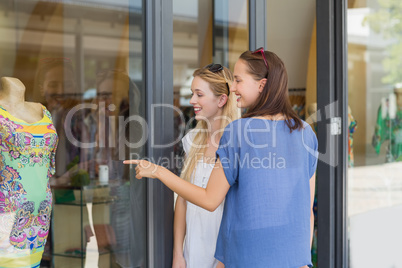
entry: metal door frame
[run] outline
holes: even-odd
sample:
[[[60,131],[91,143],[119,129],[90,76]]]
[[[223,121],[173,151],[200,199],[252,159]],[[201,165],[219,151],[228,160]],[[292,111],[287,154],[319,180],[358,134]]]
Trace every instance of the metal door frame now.
[[[317,252],[317,266],[326,268],[347,267],[348,254],[347,231],[347,205],[346,201],[347,191],[347,135],[348,131],[347,120],[347,105],[348,99],[347,90],[347,40],[346,23],[347,1],[343,0],[332,0],[320,1],[316,0],[317,31],[317,107],[319,114],[317,137],[319,142],[320,158],[317,169],[317,215],[318,219]],[[330,133],[338,127],[335,119],[340,119],[341,134]]]

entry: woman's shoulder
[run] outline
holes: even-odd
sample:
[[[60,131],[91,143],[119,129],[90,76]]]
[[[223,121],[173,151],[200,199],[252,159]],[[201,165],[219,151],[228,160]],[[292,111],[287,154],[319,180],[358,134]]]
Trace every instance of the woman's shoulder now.
[[[198,132],[201,130],[197,129],[194,129],[196,128],[190,130],[183,136],[182,141],[185,140],[193,140]]]
[[[183,148],[186,154],[188,154],[190,150],[192,143],[196,135],[200,130],[198,129],[192,129],[186,133],[182,139]]]
[[[270,128],[274,127],[277,131],[282,129],[285,132],[290,132],[287,124],[288,122],[291,126],[294,122],[293,118],[288,121],[284,120],[267,120],[262,118],[248,117],[246,118],[241,118],[233,121],[228,124],[225,129],[225,132],[228,133],[234,132],[233,135],[244,134],[243,131],[237,131],[240,130],[244,130],[255,127],[258,128],[265,127]],[[296,131],[303,132],[307,131],[308,133],[315,136],[315,133],[310,125],[305,121],[301,120],[302,124],[301,128]],[[281,127],[278,126],[283,126]]]
[[[315,137],[315,133],[312,128],[310,124],[303,120],[301,120],[302,122],[302,130],[306,130],[311,133],[314,134]]]
[[[225,131],[232,131],[236,129],[243,129],[252,127],[257,125],[260,126],[260,125],[269,127],[268,125],[272,123],[281,123],[285,121],[283,120],[268,120],[263,118],[253,117],[247,117],[243,118],[240,118],[235,120],[231,122],[226,126]]]
[[[310,124],[302,120],[302,129],[300,130],[301,134],[302,137],[304,142],[309,142],[313,144],[318,144],[318,142],[316,134]]]
[[[305,121],[301,119],[302,124],[303,128],[307,128],[305,127],[310,128],[311,128],[310,124]]]
[[[230,122],[225,128],[225,130],[228,130],[235,127],[239,127],[250,118],[238,118],[240,119],[236,119]]]

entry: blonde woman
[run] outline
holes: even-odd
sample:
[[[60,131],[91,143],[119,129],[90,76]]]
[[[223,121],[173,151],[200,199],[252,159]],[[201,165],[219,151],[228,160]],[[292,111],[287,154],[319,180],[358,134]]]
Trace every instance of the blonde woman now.
[[[223,131],[227,124],[239,117],[239,110],[236,106],[235,96],[229,94],[230,85],[233,80],[232,72],[219,64],[210,64],[194,72],[194,77],[191,88],[192,96],[190,103],[194,108],[195,118],[198,122],[196,128],[190,131],[182,140],[186,158],[181,177],[200,187],[206,187],[215,162],[215,154]],[[184,267],[193,268],[200,267],[205,268],[217,266],[218,262],[214,257],[216,243],[223,210],[223,201],[213,213],[186,201],[182,197],[177,197],[174,220],[174,247],[173,268]]]

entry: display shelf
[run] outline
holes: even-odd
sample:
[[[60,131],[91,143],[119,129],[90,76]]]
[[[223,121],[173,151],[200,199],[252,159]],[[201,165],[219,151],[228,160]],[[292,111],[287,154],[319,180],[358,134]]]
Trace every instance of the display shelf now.
[[[83,201],[79,200],[70,201],[66,202],[60,202],[56,201],[55,204],[57,205],[61,205],[80,206],[84,206],[88,203],[90,203],[94,205],[103,204],[107,204],[116,202],[120,202],[123,200],[118,198],[119,197],[109,196],[111,197],[99,198],[95,198],[91,200],[89,199]]]
[[[86,254],[85,252],[80,252],[80,250],[73,250],[75,251],[67,252],[56,252],[52,255],[62,257],[81,258],[85,258]],[[102,255],[116,253],[117,251],[110,250],[104,249],[98,251],[99,255]]]
[[[111,180],[107,183],[101,183],[100,184],[98,180],[93,180],[87,185],[78,186],[74,185],[71,185],[71,183],[57,183],[57,179],[55,181],[51,186],[52,189],[62,189],[81,190],[85,190],[102,188],[106,188],[115,187],[123,185],[123,182],[120,180]]]
[[[70,258],[72,262],[78,259],[80,264],[77,263],[73,265],[84,267],[86,255],[86,248],[91,238],[96,234],[96,240],[98,244],[98,255],[110,260],[116,257],[114,256],[128,249],[120,249],[116,250],[116,240],[115,227],[112,220],[113,212],[117,207],[121,208],[125,202],[130,202],[129,192],[130,182],[118,181],[111,181],[106,184],[101,184],[94,181],[88,185],[76,187],[70,184],[64,184],[52,185],[52,190],[54,199],[52,218],[52,234],[53,262],[55,266],[62,265],[64,261],[59,257],[66,258]],[[110,249],[114,246],[114,250]]]

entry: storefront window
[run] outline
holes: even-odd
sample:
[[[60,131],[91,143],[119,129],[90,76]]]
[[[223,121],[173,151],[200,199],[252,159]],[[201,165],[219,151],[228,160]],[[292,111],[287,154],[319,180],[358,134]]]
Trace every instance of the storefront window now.
[[[401,30],[402,21],[399,15],[402,11],[400,3],[396,1],[387,1],[371,0],[369,1],[350,1],[347,15],[349,99],[349,136],[348,202],[349,248],[349,262],[351,268],[370,267],[402,267],[402,260],[399,253],[402,236],[401,226],[402,222],[402,112],[402,70],[401,66],[402,36]]]
[[[248,0],[223,1],[173,0],[173,53],[174,87],[174,105],[179,108],[181,112],[175,114],[175,133],[176,139],[182,137],[187,131],[195,126],[194,113],[192,105],[190,106],[192,74],[197,69],[213,62],[221,64],[233,70],[234,65],[241,53],[248,49],[248,18],[247,16]],[[175,146],[175,155],[183,156],[182,145],[179,141]],[[176,172],[179,172],[180,167],[176,167]]]
[[[55,160],[55,173],[50,179],[50,190],[53,194],[53,204],[49,206],[47,214],[41,218],[44,222],[29,221],[23,230],[4,229],[2,223],[0,250],[0,256],[6,250],[16,257],[44,250],[41,267],[85,267],[143,267],[146,259],[146,216],[145,185],[130,178],[130,166],[123,166],[122,160],[141,156],[143,152],[141,142],[142,128],[129,118],[136,115],[144,116],[144,101],[145,97],[142,80],[142,1],[117,0],[113,1],[98,0],[76,1],[28,1],[16,0],[0,2],[0,32],[3,37],[0,41],[0,76],[18,78],[25,86],[25,101],[42,103],[50,114],[59,139]],[[29,200],[33,186],[47,180],[46,175],[31,174],[38,180],[27,181],[22,178],[21,191],[25,191],[26,196],[21,196],[21,205],[8,213],[19,215],[26,202],[32,202],[32,217],[38,217],[44,207],[35,201]],[[30,155],[15,156],[17,161],[34,156],[30,165],[39,165],[34,155],[44,144],[38,143]],[[12,243],[4,248],[3,238],[12,240],[13,235],[27,238],[16,246]],[[53,208],[51,225],[49,219],[51,206]],[[1,189],[6,199],[12,196]],[[36,133],[25,133],[34,137]]]

